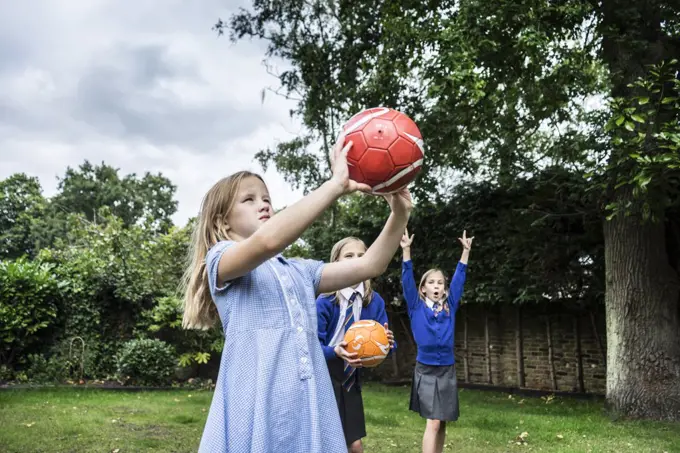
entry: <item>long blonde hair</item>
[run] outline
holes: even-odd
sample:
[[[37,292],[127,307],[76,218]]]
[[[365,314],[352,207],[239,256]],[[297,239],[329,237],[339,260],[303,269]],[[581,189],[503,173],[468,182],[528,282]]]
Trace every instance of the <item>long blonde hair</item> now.
[[[182,289],[184,293],[182,327],[189,329],[207,329],[213,326],[219,317],[216,307],[212,300],[208,283],[208,278],[205,260],[208,250],[220,241],[230,240],[229,229],[226,220],[235,202],[235,197],[243,180],[249,177],[256,177],[263,181],[262,177],[257,174],[247,171],[240,171],[222,179],[213,185],[203,198],[199,215],[194,228],[188,255],[189,264],[184,275]]]
[[[346,245],[352,242],[359,242],[366,250],[366,245],[362,240],[356,237],[346,237],[335,243],[332,248],[330,256],[330,262],[335,262],[339,261],[342,250]],[[364,293],[363,302],[367,305],[371,302],[373,293],[370,279],[368,279],[363,282],[364,286]],[[340,290],[334,293],[335,299],[334,298],[335,303],[339,303]],[[327,293],[327,297],[333,293]]]
[[[448,296],[447,277],[445,273],[441,269],[437,268],[432,268],[425,272],[421,278],[419,287],[418,288],[418,293],[422,300],[425,300],[425,294],[423,291],[423,287],[427,278],[432,274],[436,272],[440,272],[444,279],[445,292],[446,292]]]

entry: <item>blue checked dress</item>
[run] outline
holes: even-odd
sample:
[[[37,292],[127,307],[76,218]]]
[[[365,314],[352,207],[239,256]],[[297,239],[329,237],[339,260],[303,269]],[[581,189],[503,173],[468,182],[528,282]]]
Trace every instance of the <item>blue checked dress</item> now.
[[[216,287],[218,263],[223,253],[234,242],[224,241],[212,247],[206,257],[209,286],[223,325],[225,340],[216,387],[199,449],[200,453],[272,453],[293,452],[316,453],[346,453],[345,440],[327,367],[317,335],[316,295],[324,262],[285,258],[279,255],[265,262],[249,273],[221,287]]]

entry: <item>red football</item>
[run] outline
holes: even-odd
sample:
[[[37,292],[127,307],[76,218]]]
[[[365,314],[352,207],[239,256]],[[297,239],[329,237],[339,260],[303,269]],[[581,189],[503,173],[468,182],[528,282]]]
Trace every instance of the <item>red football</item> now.
[[[424,145],[421,134],[416,124],[405,114],[390,108],[380,107],[365,110],[351,117],[343,127],[346,136],[345,143],[351,140],[354,144],[348,153],[349,174],[351,179],[360,183],[365,183],[372,187],[374,193],[381,194],[396,192],[410,183],[420,171],[424,156]]]

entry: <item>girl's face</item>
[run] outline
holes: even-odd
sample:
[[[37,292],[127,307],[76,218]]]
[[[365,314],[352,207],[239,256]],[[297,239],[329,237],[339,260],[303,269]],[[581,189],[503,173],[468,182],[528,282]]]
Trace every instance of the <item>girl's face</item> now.
[[[434,302],[438,302],[444,299],[446,295],[445,279],[443,275],[440,271],[436,271],[428,275],[421,289],[425,296]]]
[[[366,250],[365,246],[361,242],[355,241],[351,241],[343,246],[338,257],[338,261],[343,261],[343,260],[360,258],[365,254]]]
[[[232,238],[237,241],[243,240],[249,237],[265,222],[273,216],[273,211],[268,190],[263,181],[256,177],[248,177],[242,180],[235,197],[235,200],[231,210],[227,216],[227,224],[229,227],[229,233]]]

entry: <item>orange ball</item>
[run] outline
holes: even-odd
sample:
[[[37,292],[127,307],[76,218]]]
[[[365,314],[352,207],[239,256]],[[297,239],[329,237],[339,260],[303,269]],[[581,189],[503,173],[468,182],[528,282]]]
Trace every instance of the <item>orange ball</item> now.
[[[375,367],[383,362],[390,350],[390,346],[385,329],[382,325],[373,320],[361,320],[352,324],[345,334],[344,339],[347,343],[346,350],[350,353],[357,353],[357,358],[361,359],[362,363],[364,367]]]

